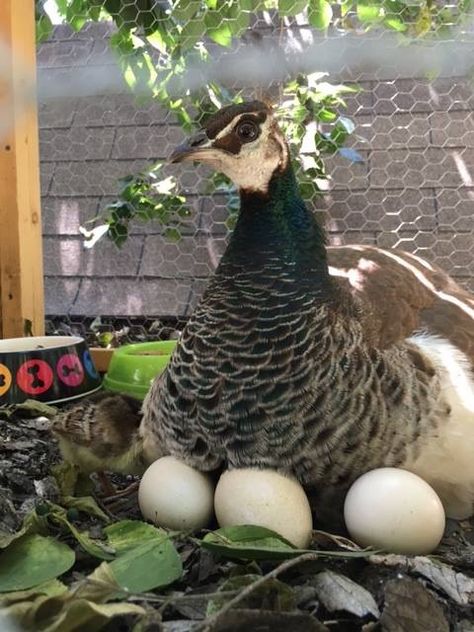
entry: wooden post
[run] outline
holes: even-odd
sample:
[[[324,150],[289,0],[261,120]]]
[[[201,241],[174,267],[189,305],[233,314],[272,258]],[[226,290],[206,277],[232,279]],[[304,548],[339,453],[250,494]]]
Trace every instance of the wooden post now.
[[[37,120],[36,87],[35,0],[0,0],[0,338],[17,337],[30,333],[41,336],[44,332],[44,297],[39,172],[38,127]]]

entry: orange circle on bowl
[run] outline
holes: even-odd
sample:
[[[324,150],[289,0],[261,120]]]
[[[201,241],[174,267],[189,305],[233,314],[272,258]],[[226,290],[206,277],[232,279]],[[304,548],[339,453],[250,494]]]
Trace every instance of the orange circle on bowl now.
[[[12,380],[12,375],[8,367],[0,363],[0,397],[7,393],[11,386]]]

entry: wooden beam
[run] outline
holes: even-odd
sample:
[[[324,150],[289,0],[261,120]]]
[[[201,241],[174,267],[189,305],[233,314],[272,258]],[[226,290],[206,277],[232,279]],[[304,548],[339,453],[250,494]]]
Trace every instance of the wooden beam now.
[[[0,0],[0,338],[24,336],[28,331],[41,336],[44,332],[44,297],[39,172],[38,127],[37,120],[36,87],[35,0]]]

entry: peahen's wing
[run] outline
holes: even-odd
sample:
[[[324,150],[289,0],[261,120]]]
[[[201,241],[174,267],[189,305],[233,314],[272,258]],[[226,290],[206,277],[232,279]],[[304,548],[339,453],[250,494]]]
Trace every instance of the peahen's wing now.
[[[387,250],[369,246],[337,246],[328,248],[328,257],[331,274],[339,279],[342,284],[350,287],[351,292],[368,301],[371,305],[380,346],[386,347],[417,332],[424,331],[444,337],[461,350],[471,361],[474,371],[474,297],[439,268],[417,256],[398,250]]]

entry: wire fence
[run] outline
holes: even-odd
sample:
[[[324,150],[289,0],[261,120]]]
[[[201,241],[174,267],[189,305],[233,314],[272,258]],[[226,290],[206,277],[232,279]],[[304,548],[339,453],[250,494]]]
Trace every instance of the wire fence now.
[[[127,238],[119,249],[106,235],[91,248],[85,247],[84,230],[92,227],[87,222],[105,209],[124,209],[124,186],[137,183],[136,174],[147,173],[157,161],[163,161],[184,136],[183,126],[162,102],[129,91],[109,42],[117,28],[110,22],[88,23],[78,32],[60,24],[38,48],[41,168],[47,322],[47,332],[79,333],[100,344],[173,337],[186,321],[223,253],[235,213],[235,194],[225,186],[209,186],[209,174],[203,167],[162,165],[151,187],[177,182],[172,194],[186,199],[164,215],[155,210],[154,222],[147,211],[127,220]],[[219,66],[219,48],[215,43],[207,64],[195,67],[189,81],[206,68],[222,74],[226,90],[235,80],[242,95],[259,96],[265,75],[277,107],[295,98],[290,90],[283,94],[280,72],[282,61],[298,66],[293,75],[316,76],[319,85],[328,83],[352,87],[328,108],[327,120],[301,121],[300,154],[320,158],[313,138],[331,139],[335,126],[342,124],[347,133],[343,147],[324,156],[324,178],[303,166],[301,174],[308,202],[324,222],[331,244],[356,243],[402,248],[441,266],[467,289],[474,291],[474,93],[464,50],[457,39],[447,39],[429,55],[394,39],[373,35],[370,48],[358,48],[358,40],[335,31],[329,40],[316,33],[304,19],[278,20],[267,11],[254,18],[251,33],[259,38],[259,57],[252,56],[248,38],[224,54],[235,56]],[[305,51],[313,63],[305,74]],[[159,69],[159,53],[151,54]]]

